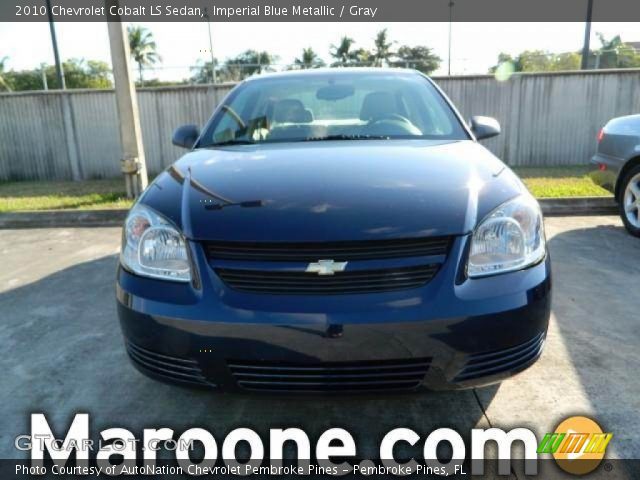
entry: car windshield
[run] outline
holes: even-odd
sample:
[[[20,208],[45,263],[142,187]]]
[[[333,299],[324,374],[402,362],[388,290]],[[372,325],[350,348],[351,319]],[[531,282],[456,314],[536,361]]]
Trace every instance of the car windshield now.
[[[334,140],[413,139],[459,140],[469,138],[457,117],[437,89],[424,76],[409,72],[355,72],[315,73],[253,79],[236,88],[218,111],[202,136],[198,147],[213,147],[221,145]]]

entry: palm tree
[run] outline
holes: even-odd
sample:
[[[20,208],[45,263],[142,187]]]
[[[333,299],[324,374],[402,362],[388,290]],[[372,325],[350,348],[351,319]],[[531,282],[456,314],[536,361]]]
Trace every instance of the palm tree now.
[[[338,61],[333,64],[335,66],[345,66],[349,64],[353,59],[353,53],[351,49],[355,42],[352,38],[345,36],[341,39],[339,46],[331,45],[331,50],[330,55]]]
[[[131,56],[138,65],[139,75],[139,79],[141,86],[143,83],[143,67],[155,64],[162,59],[155,50],[157,49],[155,41],[153,39],[153,34],[145,28],[140,26],[128,26],[128,34]]]
[[[0,59],[0,87],[4,87],[7,91],[11,92],[12,90],[5,80],[3,76],[3,75],[8,57],[6,56],[1,58]]]
[[[374,50],[373,55],[375,62],[375,66],[381,67],[382,66],[389,63],[390,58],[394,55],[391,51],[391,48],[394,42],[388,41],[387,34],[387,29],[385,28],[377,33],[376,37],[374,41],[375,47],[375,52]]]
[[[307,48],[304,48],[301,57],[295,59],[294,63],[302,69],[315,68],[321,67],[325,65],[325,63],[316,53],[311,47]]]

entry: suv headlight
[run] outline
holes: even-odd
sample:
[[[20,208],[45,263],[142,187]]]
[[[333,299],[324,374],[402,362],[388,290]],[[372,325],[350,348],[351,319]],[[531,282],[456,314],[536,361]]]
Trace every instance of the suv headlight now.
[[[168,280],[187,282],[191,280],[190,266],[185,239],[181,233],[167,220],[152,209],[138,204],[132,208],[125,221],[120,259],[123,266],[134,273],[143,276]]]
[[[479,277],[518,270],[539,262],[545,256],[545,238],[542,214],[538,203],[531,195],[524,194],[502,204],[481,221],[473,233],[467,268],[468,277]]]

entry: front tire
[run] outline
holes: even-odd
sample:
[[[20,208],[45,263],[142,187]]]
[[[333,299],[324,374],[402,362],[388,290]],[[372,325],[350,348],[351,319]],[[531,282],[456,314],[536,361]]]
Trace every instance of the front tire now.
[[[627,173],[623,180],[620,198],[618,203],[620,215],[627,231],[636,237],[640,237],[640,165],[637,165]]]

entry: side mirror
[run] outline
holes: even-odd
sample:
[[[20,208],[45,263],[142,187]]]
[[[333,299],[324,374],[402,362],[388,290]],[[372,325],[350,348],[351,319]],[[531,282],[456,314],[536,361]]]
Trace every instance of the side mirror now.
[[[195,125],[183,125],[175,130],[172,137],[172,143],[177,146],[190,149],[192,148],[198,138],[200,133],[198,127]]]
[[[472,116],[470,124],[471,129],[477,140],[487,139],[501,134],[501,130],[499,122],[495,119],[491,117],[481,116]]]

